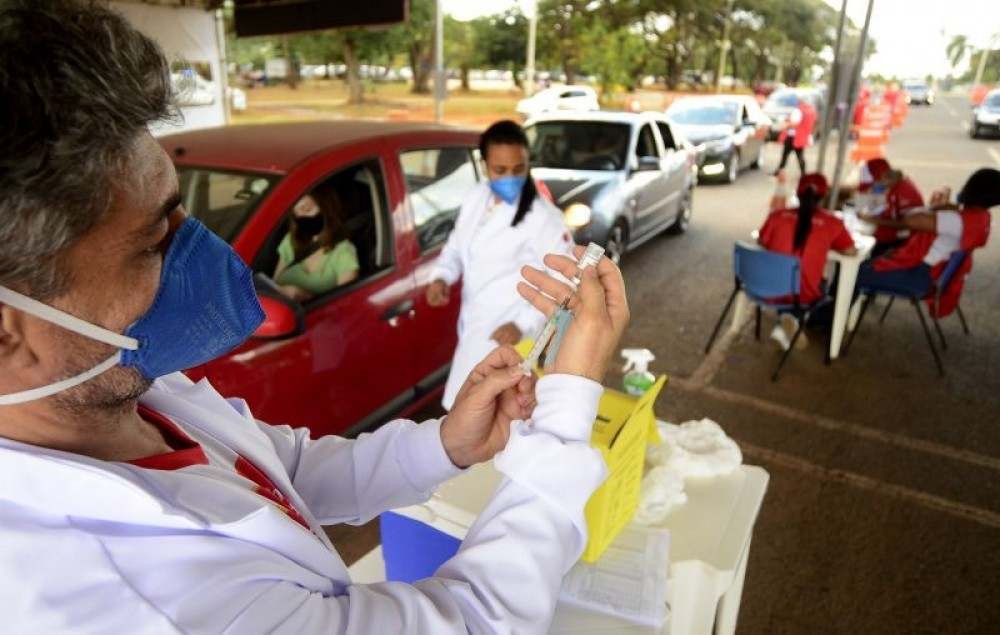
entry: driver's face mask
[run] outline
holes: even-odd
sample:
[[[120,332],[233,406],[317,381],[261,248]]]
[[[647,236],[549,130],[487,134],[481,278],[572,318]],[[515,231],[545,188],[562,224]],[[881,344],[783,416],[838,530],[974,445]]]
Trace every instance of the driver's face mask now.
[[[197,366],[228,352],[246,340],[265,319],[253,285],[251,272],[229,245],[196,219],[188,218],[179,227],[165,255],[159,288],[153,303],[144,315],[126,329],[123,335],[85,321],[4,287],[0,286],[0,302],[87,337],[121,349],[93,368],[73,377],[45,386],[0,396],[0,405],[18,404],[43,398],[79,385],[117,365],[135,368],[148,380]]]

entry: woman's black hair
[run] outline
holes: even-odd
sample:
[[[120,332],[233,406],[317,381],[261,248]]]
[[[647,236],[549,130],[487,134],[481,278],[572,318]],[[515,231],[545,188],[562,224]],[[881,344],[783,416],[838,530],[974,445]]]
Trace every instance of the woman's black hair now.
[[[981,168],[971,175],[957,196],[957,202],[966,207],[972,207],[989,208],[1000,204],[1000,171],[990,168]]]
[[[812,220],[820,202],[821,198],[815,188],[811,186],[805,189],[799,196],[799,206],[797,212],[797,219],[794,237],[793,246],[795,252],[801,251],[804,247],[812,228]]]
[[[487,158],[489,146],[498,144],[517,145],[529,149],[528,139],[522,127],[512,120],[501,120],[491,125],[480,137],[479,146],[480,155],[485,162]],[[517,226],[523,219],[533,204],[537,195],[537,189],[531,176],[529,168],[519,199],[517,209],[510,226]]]

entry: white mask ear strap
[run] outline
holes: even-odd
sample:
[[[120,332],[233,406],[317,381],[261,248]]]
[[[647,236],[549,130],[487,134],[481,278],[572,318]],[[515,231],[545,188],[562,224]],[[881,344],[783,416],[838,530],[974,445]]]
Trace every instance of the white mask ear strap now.
[[[120,349],[137,350],[139,346],[138,340],[110,331],[2,286],[0,286],[0,304],[5,304],[89,338],[105,343]]]
[[[81,384],[115,367],[120,362],[121,356],[120,350],[103,362],[91,369],[70,378],[45,386],[0,396],[0,406],[18,404],[41,399],[66,390]]]

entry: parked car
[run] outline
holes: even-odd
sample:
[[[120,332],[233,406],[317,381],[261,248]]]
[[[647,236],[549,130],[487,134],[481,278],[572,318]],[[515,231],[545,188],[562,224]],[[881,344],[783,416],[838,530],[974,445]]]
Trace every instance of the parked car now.
[[[429,124],[352,121],[328,122],[268,124],[207,129],[164,137],[159,139],[176,164],[184,207],[227,241],[253,269],[266,319],[253,338],[231,353],[188,372],[193,379],[208,377],[220,393],[244,396],[258,417],[269,421],[309,427],[317,435],[331,433],[354,434],[396,415],[406,415],[439,398],[456,343],[459,288],[453,289],[451,306],[432,310],[424,301],[432,268],[466,194],[481,178],[474,157],[478,132]],[[290,211],[297,199],[321,185],[337,192],[347,234],[357,250],[360,270],[357,280],[300,304],[283,296],[269,278],[277,267],[277,247],[287,232]]]
[[[700,147],[698,168],[700,178],[720,179],[728,183],[735,182],[741,170],[747,168],[759,168],[771,121],[763,112],[755,99],[746,95],[715,95],[709,96],[681,98],[673,102],[666,112],[666,116],[680,133],[696,147]]]
[[[991,91],[987,94],[979,105],[973,108],[973,114],[969,130],[970,136],[974,139],[981,137],[986,133],[994,135],[1000,133],[1000,89],[996,89]]]
[[[924,80],[908,80],[903,83],[903,90],[907,103],[913,105],[918,104],[933,105],[935,98],[935,91]]]
[[[796,106],[799,99],[804,99],[813,105],[817,113],[817,124],[813,135],[819,138],[820,132],[819,123],[823,121],[825,106],[825,96],[823,92],[814,89],[792,88],[784,88],[775,91],[767,98],[762,107],[763,111],[771,120],[771,127],[768,137],[769,141],[778,138],[789,118],[792,111]]]
[[[573,86],[550,87],[540,91],[532,96],[519,101],[516,106],[517,113],[527,118],[551,111],[595,111],[600,109],[596,92],[591,86]]]
[[[193,72],[171,73],[171,82],[176,104],[182,107],[190,107],[205,106],[214,104],[218,91],[217,85],[192,71]],[[247,108],[247,100],[245,91],[238,87],[226,86],[227,97],[233,110],[242,111]]]
[[[554,202],[564,211],[566,224],[572,228],[576,243],[597,242],[606,246],[609,257],[618,262],[625,253],[666,230],[678,233],[685,232],[691,221],[696,168],[695,157],[664,116],[657,113],[596,112],[592,113],[552,113],[541,115],[527,122],[525,126],[531,149],[532,174],[551,191]]]

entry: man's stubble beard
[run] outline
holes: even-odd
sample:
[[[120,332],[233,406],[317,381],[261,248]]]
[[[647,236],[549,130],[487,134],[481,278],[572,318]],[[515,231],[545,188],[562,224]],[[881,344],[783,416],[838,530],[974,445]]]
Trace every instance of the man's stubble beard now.
[[[142,377],[137,369],[123,367],[119,365],[77,386],[52,396],[55,407],[77,417],[84,411],[100,412],[111,414],[133,408],[138,398],[148,390],[153,382]],[[115,352],[115,348],[103,343],[92,341],[72,333],[59,334],[68,355],[60,379],[68,378],[87,371],[108,359]]]

